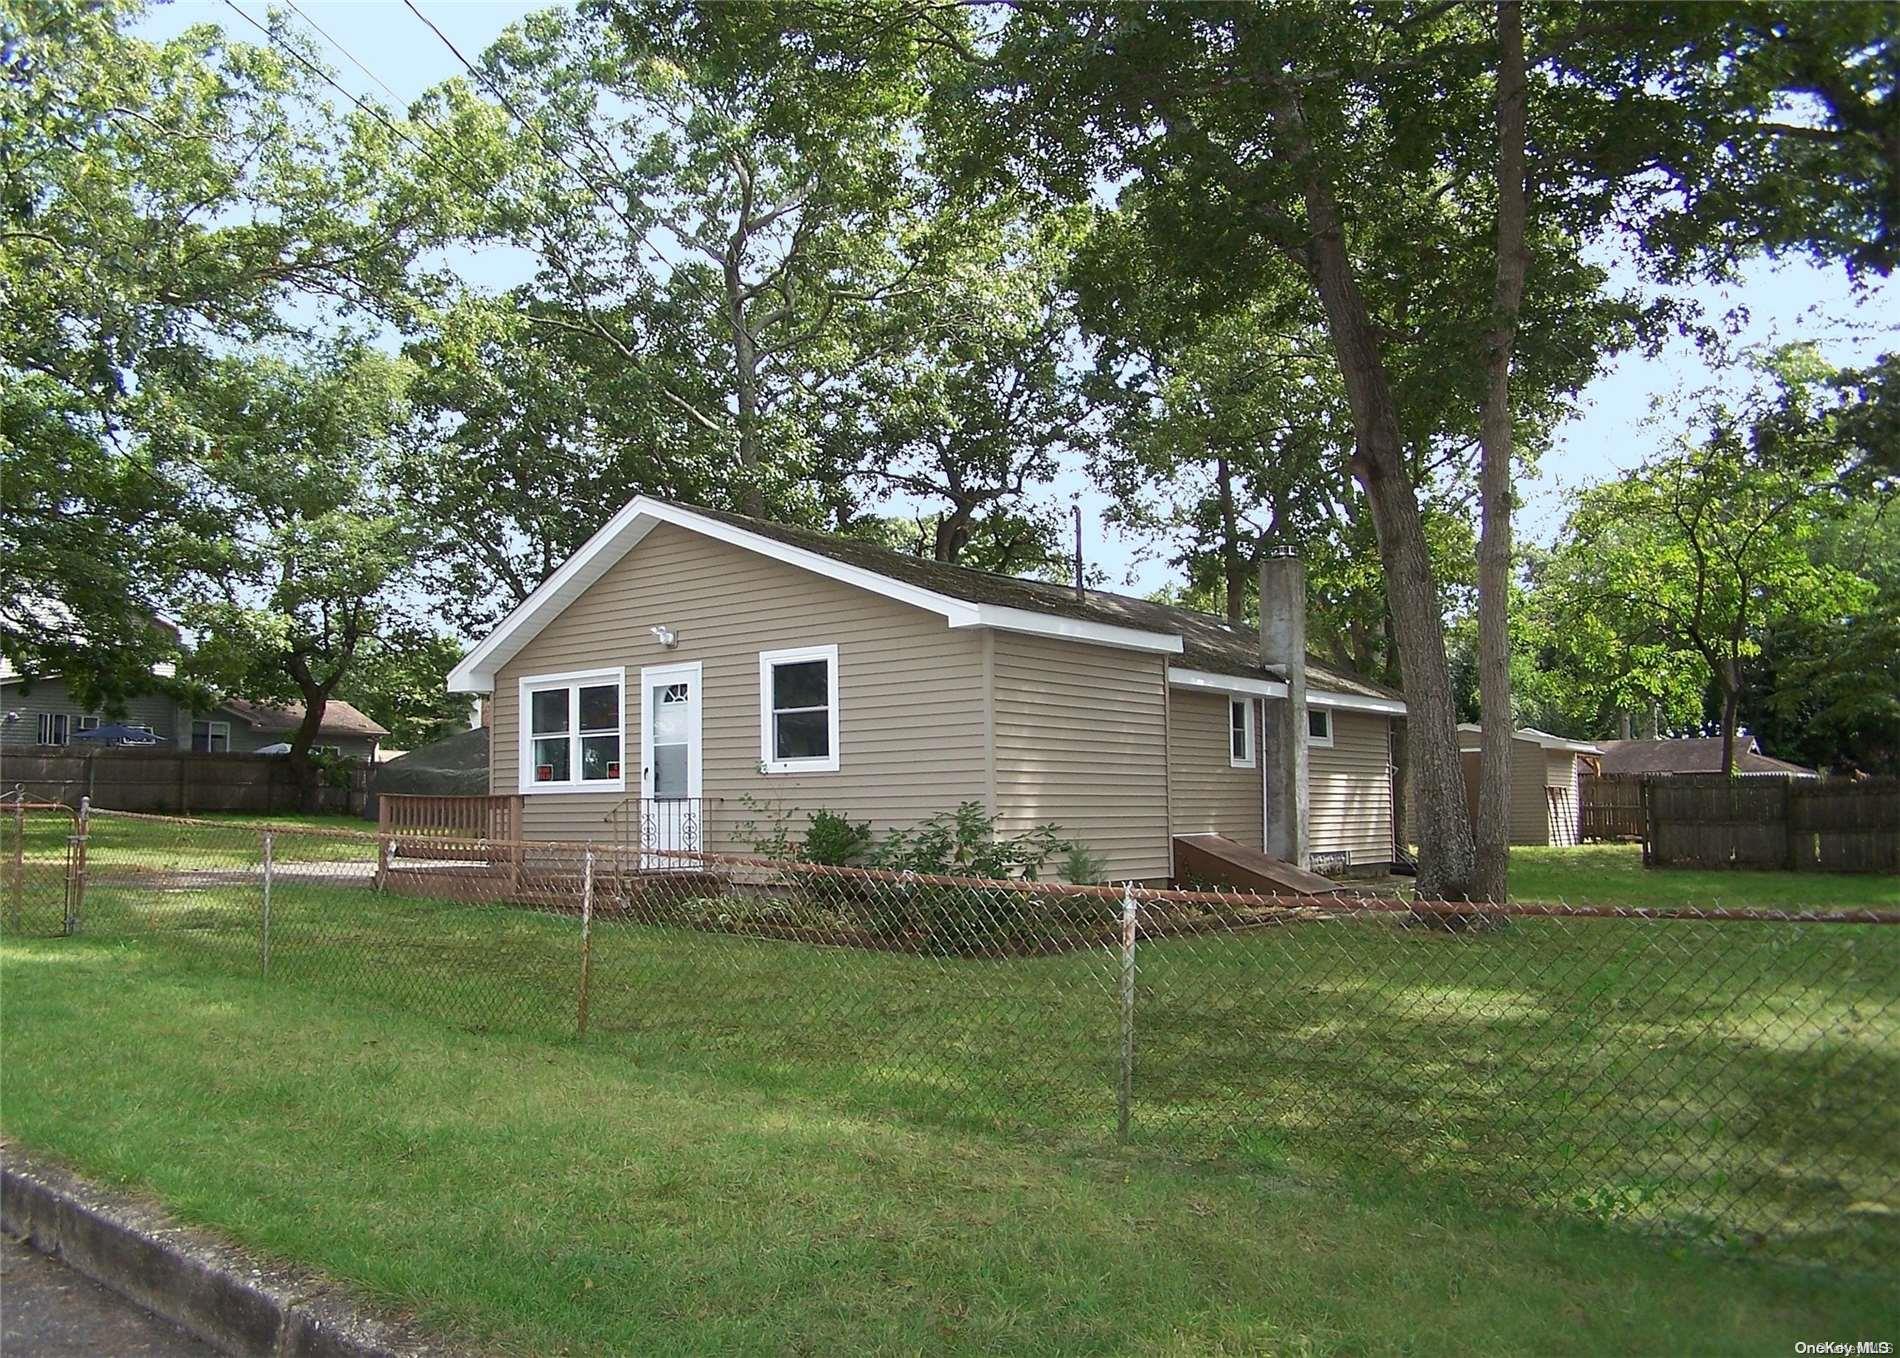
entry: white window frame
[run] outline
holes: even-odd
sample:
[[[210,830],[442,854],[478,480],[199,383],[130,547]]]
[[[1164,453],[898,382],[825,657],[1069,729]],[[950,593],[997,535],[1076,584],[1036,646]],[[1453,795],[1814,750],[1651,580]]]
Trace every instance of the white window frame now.
[[[101,724],[101,717],[94,715],[79,715],[74,719],[73,730],[75,734],[98,729]]]
[[[42,746],[62,747],[71,744],[73,726],[71,714],[62,712],[43,712],[38,715],[37,743]]]
[[[1230,766],[1234,768],[1249,769],[1256,767],[1255,753],[1257,745],[1255,713],[1255,700],[1250,697],[1230,696],[1227,715],[1227,738]],[[1242,758],[1233,754],[1234,714],[1237,709],[1242,713],[1242,726],[1247,753]]]
[[[189,735],[189,749],[193,752],[216,753],[227,753],[231,751],[231,723],[227,721],[202,720],[194,719],[191,724],[192,728]],[[196,727],[199,723],[207,726],[207,744],[205,751],[198,751],[196,747]],[[213,748],[212,741],[221,735],[224,743],[222,748]]]
[[[518,684],[517,754],[518,791],[524,794],[601,793],[625,792],[627,784],[626,695],[626,668],[621,666],[520,677]],[[581,780],[581,732],[579,718],[579,689],[612,682],[617,688],[618,735],[620,740],[619,777],[611,779]],[[532,776],[531,693],[557,689],[569,689],[569,726],[566,734],[570,743],[570,779],[559,782],[535,782]]]
[[[839,647],[835,644],[764,651],[759,653],[760,765],[762,773],[777,775],[826,772],[836,772],[840,767],[840,673]],[[778,759],[774,757],[773,671],[776,665],[815,661],[827,661],[828,755],[816,758]]]
[[[1307,710],[1308,716],[1307,744],[1312,747],[1333,747],[1335,731],[1335,714],[1328,708],[1309,706]],[[1311,730],[1311,722],[1314,715],[1322,716],[1325,720],[1326,734],[1322,736],[1312,735]]]

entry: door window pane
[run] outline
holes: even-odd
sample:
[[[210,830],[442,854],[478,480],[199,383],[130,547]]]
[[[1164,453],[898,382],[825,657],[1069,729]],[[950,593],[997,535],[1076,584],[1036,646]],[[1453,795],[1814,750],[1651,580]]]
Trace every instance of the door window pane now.
[[[689,795],[689,746],[683,743],[673,744],[656,744],[653,748],[653,794],[656,799],[679,799]]]
[[[569,704],[570,690],[566,688],[535,690],[531,695],[531,731],[536,735],[566,732],[569,728]]]

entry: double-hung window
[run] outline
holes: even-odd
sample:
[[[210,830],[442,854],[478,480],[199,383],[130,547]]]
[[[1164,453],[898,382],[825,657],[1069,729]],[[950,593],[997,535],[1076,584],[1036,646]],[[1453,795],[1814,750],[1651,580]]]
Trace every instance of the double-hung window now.
[[[1230,766],[1237,768],[1251,768],[1255,766],[1254,699],[1243,697],[1234,697],[1229,700],[1229,730]]]
[[[768,774],[836,771],[839,767],[839,675],[838,646],[830,645],[760,652],[761,769]]]
[[[49,746],[63,746],[69,743],[70,735],[70,716],[65,713],[40,713],[38,717],[38,744]]]
[[[1310,746],[1329,747],[1334,743],[1331,711],[1327,709],[1308,707],[1308,742]]]
[[[222,721],[194,720],[192,727],[191,747],[194,752],[228,752],[230,747],[230,723]]]
[[[615,668],[522,678],[520,682],[520,708],[522,715],[520,787],[523,792],[624,790],[623,757],[624,707],[624,668]]]

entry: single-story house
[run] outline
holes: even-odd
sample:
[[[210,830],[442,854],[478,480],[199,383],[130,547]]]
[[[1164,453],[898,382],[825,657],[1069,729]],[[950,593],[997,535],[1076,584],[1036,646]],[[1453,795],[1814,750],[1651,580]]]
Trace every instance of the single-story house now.
[[[1722,736],[1700,736],[1602,741],[1601,773],[1610,777],[1632,777],[1693,773],[1722,774]],[[1736,737],[1734,771],[1737,775],[1817,778],[1821,776],[1816,770],[1764,755],[1754,735],[1742,730]]]
[[[1304,568],[1292,557],[1263,562],[1261,629],[1141,599],[934,563],[856,540],[642,496],[627,505],[461,661],[448,679],[451,690],[482,695],[489,722],[491,792],[521,798],[524,834],[542,839],[603,839],[630,822],[670,847],[749,848],[747,799],[800,812],[828,808],[888,831],[973,800],[988,809],[1005,835],[1051,821],[1102,859],[1107,879],[1164,880],[1176,875],[1177,836],[1220,836],[1216,848],[1325,868],[1381,868],[1393,863],[1393,741],[1402,695],[1306,655]],[[639,818],[654,803],[695,807],[689,821]]]
[[[144,694],[128,699],[124,716],[113,718],[73,700],[64,682],[56,677],[35,679],[10,671],[0,674],[0,746],[64,746],[73,744],[82,732],[114,721],[152,733],[171,747],[213,752],[251,752],[288,741],[302,720],[303,704],[272,705],[231,698],[209,712],[195,713],[163,694]],[[370,760],[388,730],[348,703],[333,698],[326,706],[317,746],[335,754]]]
[[[1534,728],[1520,727],[1512,733],[1509,843],[1516,845],[1572,846],[1581,843],[1579,779],[1584,772],[1593,772],[1601,751],[1597,744],[1566,739]],[[1469,803],[1475,816],[1478,762],[1483,736],[1482,728],[1476,723],[1462,723],[1458,729]]]

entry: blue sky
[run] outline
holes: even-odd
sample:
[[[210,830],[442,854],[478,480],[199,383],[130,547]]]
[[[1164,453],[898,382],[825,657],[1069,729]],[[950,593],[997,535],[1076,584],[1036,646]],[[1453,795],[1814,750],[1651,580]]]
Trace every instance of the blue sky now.
[[[1549,542],[1579,487],[1627,471],[1685,431],[1668,417],[1674,397],[1730,379],[1710,369],[1691,343],[1681,339],[1655,357],[1625,354],[1584,391],[1577,415],[1562,428],[1534,478],[1521,480],[1517,533],[1525,541]],[[1698,289],[1694,295],[1712,317],[1735,311],[1737,344],[1769,344],[1812,338],[1837,363],[1853,364],[1893,346],[1893,288],[1876,288],[1857,296],[1842,272],[1797,261],[1756,263],[1731,287]],[[341,86],[388,103],[389,95],[349,60],[360,60],[405,103],[436,83],[465,71],[444,45],[397,0],[298,0],[298,8],[351,55],[345,56],[320,38]],[[417,0],[418,5],[471,60],[510,23],[547,2],[517,3],[513,0]],[[1166,544],[1097,533],[1088,550],[1092,563],[1105,567],[1116,584],[1145,592],[1169,582]],[[160,41],[193,24],[212,21],[251,41],[260,37],[222,2],[182,0],[152,11],[140,28],[142,35]],[[503,256],[470,256],[466,275],[477,284],[512,281],[513,270]],[[1106,504],[1071,470],[1053,490],[1059,501],[1080,494],[1086,515],[1094,522]],[[260,0],[236,0],[245,12],[262,21],[268,7]],[[1627,262],[1605,260],[1618,278],[1633,276]]]

